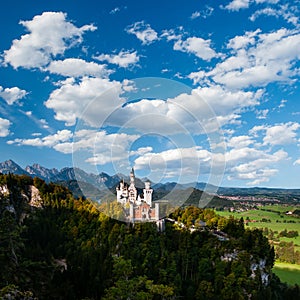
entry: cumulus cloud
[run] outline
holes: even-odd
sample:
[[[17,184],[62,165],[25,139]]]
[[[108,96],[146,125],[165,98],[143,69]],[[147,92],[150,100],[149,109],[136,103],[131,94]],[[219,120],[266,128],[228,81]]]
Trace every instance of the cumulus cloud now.
[[[139,21],[141,22],[137,22],[127,27],[126,30],[127,33],[135,35],[142,43],[144,45],[148,45],[152,43],[157,40],[158,40],[158,35],[156,31],[152,29],[150,25],[145,23],[144,21]]]
[[[128,163],[128,160],[131,144],[141,136],[135,134],[117,133],[108,134],[104,131],[99,131],[95,139],[94,144],[93,155],[85,161],[89,163],[95,165],[103,165],[107,163],[113,163],[118,162],[118,166],[124,164]]]
[[[11,124],[10,120],[4,119],[0,117],[0,137],[5,137],[9,135],[10,131],[9,132],[9,128]]]
[[[35,134],[36,137],[28,139],[22,139],[18,138],[7,142],[9,144],[15,144],[19,146],[47,147],[52,148],[59,152],[66,154],[77,153],[81,153],[82,150],[89,154],[89,157],[85,161],[94,165],[103,165],[107,163],[114,162],[128,161],[128,158],[131,145],[140,135],[129,135],[125,133],[108,133],[103,130],[83,129],[73,132],[64,129],[64,130],[57,131],[57,133],[43,137],[38,137],[39,134]],[[4,119],[0,119],[0,127],[2,120]]]
[[[7,103],[7,104],[11,105],[17,102],[21,99],[25,97],[28,93],[26,90],[23,90],[17,87],[7,88],[3,88],[1,85],[0,87],[0,97],[2,97]]]
[[[189,94],[183,93],[175,97],[164,100],[158,99],[153,100],[143,99],[137,102],[127,104],[115,110],[107,121],[110,125],[117,126],[124,128],[133,128],[141,132],[147,132],[151,131],[163,134],[176,135],[174,134],[186,132],[197,134],[209,133],[218,131],[224,124],[236,123],[243,109],[258,105],[263,92],[260,90],[256,92],[231,91],[219,86],[198,88],[193,90]],[[154,118],[157,122],[152,122]]]
[[[132,156],[135,155],[143,155],[145,154],[153,151],[153,148],[150,146],[146,146],[148,147],[141,147],[136,150],[132,151],[130,151],[130,155]]]
[[[296,142],[297,132],[300,127],[300,123],[291,122],[287,122],[289,123],[284,123],[273,125],[266,125],[256,126],[252,128],[250,132],[255,135],[260,131],[263,131],[265,135],[263,139],[264,146],[265,145],[283,145],[290,144]]]
[[[211,48],[210,43],[211,45],[211,40],[205,40],[201,38],[197,37],[190,37],[185,40],[180,39],[176,41],[173,47],[174,50],[176,50],[184,52],[191,53],[204,60],[210,61],[212,58],[220,56]]]
[[[229,140],[227,144],[228,147],[238,149],[247,147],[255,142],[253,140],[251,137],[244,135],[242,136],[235,136],[229,139]]]
[[[104,130],[81,129],[74,133],[72,141],[61,142],[55,145],[54,149],[65,154],[72,153],[80,153],[76,155],[80,155],[81,151],[85,152],[88,156],[85,161],[90,164],[95,165],[104,165],[107,163],[111,163],[116,162],[120,163],[123,161],[128,161],[128,158],[131,144],[139,137],[138,135],[122,133],[108,133]]]
[[[165,178],[183,175],[186,176],[199,176],[199,169],[202,175],[207,175],[212,174],[212,168],[215,168],[213,173],[222,176],[224,172],[228,180],[240,180],[245,181],[247,185],[257,185],[269,181],[271,177],[277,174],[278,170],[275,168],[276,164],[288,158],[288,153],[281,149],[273,153],[264,149],[257,149],[255,142],[252,137],[244,136],[235,136],[227,143],[228,151],[224,153],[210,151],[197,146],[186,148],[171,149],[159,152],[154,152],[147,149],[145,152],[141,151],[140,156],[134,160],[136,170],[150,170],[154,175],[158,172],[163,173]],[[224,170],[224,163],[226,167]]]
[[[19,138],[6,142],[9,144],[15,144],[19,146],[23,146],[24,145],[28,146],[41,147],[54,147],[58,144],[69,140],[72,138],[72,132],[68,130],[60,130],[62,131],[57,131],[57,133],[41,138],[38,137],[29,139],[19,139]]]
[[[199,176],[199,171],[203,174],[209,174],[211,167],[212,154],[208,151],[196,146],[188,148],[180,148],[167,150],[160,152],[150,152],[142,153],[134,162],[136,170],[146,170],[151,171],[152,176],[155,176],[163,173],[165,178],[174,177],[174,176],[179,177],[184,174],[185,177],[192,176],[196,178]]]
[[[231,11],[237,11],[241,9],[244,9],[249,7],[249,4],[250,0],[235,0],[231,1],[228,5],[227,4],[224,8]]]
[[[102,54],[98,56],[95,56],[94,58],[100,61],[106,61],[109,63],[118,65],[120,67],[126,68],[131,65],[133,65],[139,62],[139,56],[137,55],[137,51],[121,51],[117,54]]]
[[[229,41],[227,46],[231,51],[231,55],[215,66],[215,68],[207,72],[202,70],[198,72],[193,72],[188,76],[196,83],[204,81],[202,80],[212,79],[214,82],[225,85],[229,88],[236,89],[245,88],[251,86],[255,87],[264,86],[272,82],[289,82],[299,74],[294,62],[300,58],[300,53],[296,49],[300,49],[300,36],[299,32],[286,29],[280,29],[274,32],[263,33],[259,30],[252,32],[246,32],[244,36],[236,36]]]
[[[274,176],[278,171],[275,167],[278,162],[288,159],[288,153],[281,149],[275,152],[270,149],[263,149],[261,144],[254,140],[252,136],[245,136],[235,136],[230,139],[227,144],[229,150],[225,153],[226,168],[226,172],[229,180],[243,180],[247,182],[247,185],[257,185],[269,181],[270,177]]]
[[[20,21],[20,24],[24,26],[29,33],[24,35],[19,39],[14,40],[9,50],[4,51],[4,63],[9,64],[15,68],[21,67],[29,69],[32,68],[40,68],[46,66],[51,60],[55,56],[63,54],[65,50],[81,43],[83,34],[87,31],[93,31],[97,28],[93,25],[85,25],[81,27],[77,27],[67,20],[67,15],[61,12],[45,12],[40,15],[35,16],[31,21]]]
[[[88,76],[101,77],[105,77],[112,72],[106,69],[106,65],[102,64],[98,64],[94,62],[88,62],[82,59],[72,58],[68,58],[68,59],[52,61],[46,69],[51,73],[57,74],[68,77],[79,77]]]
[[[264,3],[275,4],[279,2],[279,0],[257,0],[253,1],[249,0],[234,0],[229,3],[229,4],[224,7],[225,6],[221,6],[221,7],[230,11],[238,11],[241,9],[245,9],[249,7],[251,3],[261,4]]]
[[[121,83],[104,78],[100,78],[83,77],[78,82],[73,79],[70,79],[62,83],[60,87],[52,92],[45,104],[46,107],[55,111],[55,119],[65,122],[66,126],[73,126],[78,118],[82,120],[91,126],[99,127],[106,118],[118,107],[125,101],[118,96],[122,93],[122,87]]]

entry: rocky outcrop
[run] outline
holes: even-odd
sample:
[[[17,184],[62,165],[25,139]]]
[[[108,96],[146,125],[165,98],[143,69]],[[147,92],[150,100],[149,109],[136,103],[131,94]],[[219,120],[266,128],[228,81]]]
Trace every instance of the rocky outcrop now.
[[[29,201],[29,205],[33,207],[38,207],[38,208],[42,207],[42,199],[39,191],[35,186],[31,185],[30,187],[29,185],[30,196]]]

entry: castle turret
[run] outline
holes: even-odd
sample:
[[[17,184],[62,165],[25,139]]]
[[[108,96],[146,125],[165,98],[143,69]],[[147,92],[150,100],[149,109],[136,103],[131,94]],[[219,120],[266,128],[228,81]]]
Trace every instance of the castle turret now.
[[[130,184],[136,185],[135,184],[135,178],[134,169],[133,167],[130,173]]]
[[[132,171],[130,173],[130,185],[128,189],[129,195],[129,201],[133,203],[135,203],[137,199],[137,190],[135,186],[135,177],[134,170],[132,167]]]
[[[151,189],[151,183],[150,181],[146,181],[145,184],[145,188],[143,190],[144,197],[144,201],[150,206],[152,206],[152,197],[153,189]]]

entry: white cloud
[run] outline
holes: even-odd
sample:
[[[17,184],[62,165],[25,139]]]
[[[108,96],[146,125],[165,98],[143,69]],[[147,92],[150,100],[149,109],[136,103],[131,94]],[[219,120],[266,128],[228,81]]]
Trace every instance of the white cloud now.
[[[300,158],[296,160],[293,164],[294,165],[298,165],[296,164],[300,165]]]
[[[135,140],[139,138],[139,135],[131,135],[124,133],[116,133],[108,134],[104,131],[99,131],[96,136],[94,142],[93,156],[89,157],[86,161],[87,162],[94,165],[103,165],[107,163],[113,163],[118,162],[118,166],[128,163],[129,154],[131,145]]]
[[[190,19],[194,20],[195,19],[200,17],[204,19],[205,19],[212,15],[212,14],[214,10],[214,8],[210,6],[206,5],[204,10],[199,11],[195,11],[190,17]]]
[[[244,36],[237,36],[230,40],[227,47],[232,50],[231,55],[221,62],[215,68],[210,71],[206,72],[202,70],[198,72],[192,72],[189,76],[195,83],[210,79],[217,83],[226,85],[228,88],[235,89],[245,88],[251,86],[265,86],[272,82],[291,82],[299,73],[295,63],[300,57],[300,52],[296,49],[300,49],[300,34],[295,31],[285,29],[281,29],[274,32],[267,33],[263,33],[259,30],[252,32],[246,32]]]
[[[139,63],[139,56],[137,55],[137,51],[121,51],[117,54],[102,54],[98,56],[94,57],[96,59],[100,61],[106,61],[109,63],[118,65],[120,67],[127,68],[128,66],[136,64],[138,61]]]
[[[249,19],[253,22],[260,16],[264,15],[265,16],[273,16],[278,18],[279,16],[279,11],[273,8],[267,7],[269,8],[266,8],[255,11],[255,13],[251,15]]]
[[[85,161],[90,164],[95,165],[103,165],[107,163],[111,163],[118,162],[119,164],[123,161],[124,162],[128,162],[128,158],[131,145],[139,136],[137,135],[129,135],[125,133],[112,133],[110,134],[103,130],[80,129],[74,133],[72,141],[61,142],[55,145],[54,149],[58,151],[66,154],[73,153],[79,153],[76,155],[81,155],[82,151],[89,156]]]
[[[45,129],[49,129],[50,128],[47,121],[45,119],[41,119],[37,121],[39,122],[41,127]]]
[[[250,0],[233,0],[233,1],[229,3],[229,4],[225,6],[225,9],[232,11],[237,11],[241,9],[244,9],[249,7],[249,4]]]
[[[261,185],[261,183],[270,181],[270,177],[275,176],[278,172],[278,170],[276,169],[264,168],[265,169],[256,170],[251,172],[247,171],[246,173],[238,173],[237,176],[229,176],[228,179],[231,180],[237,179],[240,180],[251,180],[246,183],[246,185],[250,186],[254,186]]]
[[[249,19],[253,22],[258,18],[261,16],[266,16],[273,17],[278,18],[276,19],[282,18],[287,22],[293,24],[294,26],[298,26],[299,18],[297,15],[298,11],[298,7],[293,5],[292,6],[290,2],[289,4],[281,5],[278,7],[270,8],[272,7],[267,7],[256,11],[251,15]]]
[[[220,86],[212,86],[194,89],[191,93],[187,94],[183,93],[175,97],[164,100],[157,99],[153,100],[143,99],[137,102],[130,103],[121,108],[115,110],[109,119],[108,123],[115,126],[119,126],[123,128],[133,128],[141,132],[147,132],[151,131],[173,135],[179,132],[187,132],[195,134],[209,133],[220,130],[220,126],[231,123],[236,123],[239,116],[243,109],[256,106],[259,102],[263,91],[251,92],[238,91],[232,92]],[[152,122],[155,117],[156,122]]]
[[[167,150],[160,152],[147,152],[136,158],[134,162],[136,170],[147,170],[151,172],[151,176],[160,177],[163,175],[163,177],[167,178],[175,176],[181,177],[184,173],[184,177],[190,176],[194,176],[198,177],[199,173],[204,174],[209,174],[211,169],[212,159],[212,154],[208,151],[196,146],[195,147],[185,148],[180,148]]]
[[[53,57],[63,54],[65,50],[74,46],[82,42],[82,35],[87,31],[92,31],[96,30],[96,27],[92,25],[85,25],[79,28],[75,26],[70,22],[66,20],[66,14],[59,12],[45,12],[40,15],[35,16],[31,21],[20,21],[20,24],[24,26],[29,33],[22,36],[19,40],[15,39],[12,44],[11,49],[4,51],[4,63],[12,65],[15,68],[21,67],[26,68],[40,68],[47,65]]]
[[[19,146],[47,147],[52,148],[59,152],[66,154],[79,153],[80,156],[81,150],[90,155],[90,157],[86,159],[86,162],[93,164],[103,165],[110,162],[115,162],[128,161],[129,152],[131,144],[140,136],[136,135],[130,135],[123,133],[113,133],[109,134],[103,130],[82,129],[74,132],[67,130],[56,131],[57,133],[43,137],[38,137],[27,139],[19,139],[19,138],[6,142],[9,144],[15,144]],[[34,136],[38,136],[40,134],[34,134]],[[1,125],[1,118],[0,123]]]
[[[242,136],[235,136],[230,139],[227,144],[228,147],[238,149],[247,147],[255,142],[253,140],[251,137],[244,135]]]
[[[288,153],[283,150],[279,150],[273,153],[270,153],[270,150],[261,149],[257,149],[251,146],[252,138],[243,136],[232,138],[238,140],[245,141],[244,146],[240,147],[236,147],[228,151],[225,156],[226,162],[226,171],[229,180],[243,180],[247,181],[247,185],[257,185],[263,182],[269,181],[270,177],[275,175],[278,171],[278,170],[274,168],[275,164],[288,158]]]
[[[266,109],[262,110],[256,110],[255,112],[258,120],[259,119],[266,119],[267,117],[268,112],[269,114],[269,109]]]
[[[287,122],[289,123],[284,123],[273,125],[264,125],[252,127],[254,128],[249,132],[255,135],[260,131],[263,131],[265,135],[263,139],[264,146],[265,145],[284,145],[294,143],[296,142],[297,132],[300,127],[300,123]]]
[[[246,31],[244,35],[242,36],[237,36],[229,40],[228,45],[227,43],[227,48],[236,50],[244,48],[247,48],[248,46],[255,45],[256,40],[255,39],[256,36],[262,32],[260,31],[262,30],[258,29],[255,31]]]
[[[150,146],[146,146],[148,147],[141,147],[134,151],[130,151],[130,155],[138,155],[140,156],[153,151],[153,148]]]
[[[57,131],[57,133],[41,138],[35,137],[37,138],[27,139],[19,139],[19,138],[6,142],[9,144],[15,144],[19,146],[23,146],[24,145],[28,146],[41,147],[50,147],[50,148],[54,147],[59,143],[67,141],[71,139],[73,135],[71,131],[67,130],[60,130],[62,131]]]
[[[43,134],[36,132],[34,133],[33,133],[30,135],[37,137],[37,136],[41,136]]]
[[[142,43],[144,45],[148,45],[152,43],[157,40],[158,40],[158,36],[156,31],[152,29],[150,25],[145,23],[144,21],[139,21],[141,22],[137,22],[127,27],[126,30],[127,33],[135,35]]]
[[[190,18],[193,20],[194,19],[199,18],[201,14],[200,13],[199,11],[194,11],[196,12],[193,12]]]
[[[9,135],[10,131],[9,132],[9,128],[11,124],[10,120],[4,119],[0,117],[0,137],[5,137]]]
[[[62,60],[52,61],[46,69],[51,73],[53,73],[68,77],[79,77],[86,76],[105,77],[111,73],[111,71],[107,70],[105,65],[98,64],[94,62],[88,62],[82,59],[72,58]]]
[[[1,85],[0,87],[0,97],[2,97],[7,103],[7,104],[11,105],[15,103],[19,100],[25,97],[28,93],[26,90],[23,90],[17,87],[7,88],[4,89]]]
[[[92,126],[98,127],[101,126],[103,121],[118,107],[124,102],[119,96],[122,91],[122,84],[116,81],[111,81],[105,78],[94,78],[84,77],[77,81],[70,79],[62,83],[61,87],[53,91],[45,103],[46,107],[55,111],[55,119],[65,122],[66,126],[73,126],[78,118]]]
[[[180,39],[176,41],[173,47],[174,50],[176,50],[184,52],[191,53],[204,60],[210,61],[212,58],[220,56],[210,47],[211,41],[212,40],[205,40],[201,38],[197,37],[190,37],[185,40]]]
[[[184,32],[183,31],[183,27],[180,27],[175,30],[173,29],[167,30],[163,30],[161,36],[161,37],[166,38],[167,41],[179,40],[181,39]]]
[[[220,7],[231,11],[239,11],[240,9],[244,9],[249,8],[250,4],[253,3],[260,4],[264,3],[275,4],[279,2],[279,0],[253,0],[255,1],[247,0],[234,0],[224,7],[222,6]]]
[[[111,14],[115,14],[120,11],[120,8],[118,7],[116,7],[109,12]]]
[[[288,100],[282,99],[278,107],[279,108],[284,108],[287,101]]]
[[[255,142],[251,137],[245,136],[236,136],[231,139],[227,145],[230,149],[225,153],[214,153],[198,146],[187,148],[180,148],[167,150],[160,152],[155,152],[149,151],[141,152],[139,157],[134,160],[136,170],[150,170],[152,176],[156,176],[163,175],[165,178],[183,175],[186,176],[199,176],[199,170],[202,175],[212,174],[222,176],[224,172],[228,180],[245,180],[247,185],[257,185],[269,181],[272,176],[276,175],[278,171],[274,166],[284,160],[288,159],[288,154],[284,150],[279,150],[273,153],[262,149],[255,149]],[[224,171],[224,161],[226,166]],[[215,170],[212,172],[212,167]]]

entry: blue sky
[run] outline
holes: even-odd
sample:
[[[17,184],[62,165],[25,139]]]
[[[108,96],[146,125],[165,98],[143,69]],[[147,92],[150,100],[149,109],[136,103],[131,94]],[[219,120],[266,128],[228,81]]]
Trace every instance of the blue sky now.
[[[48,167],[78,166],[89,172],[127,173],[133,165],[138,176],[146,176],[154,181],[205,181],[224,186],[259,186],[300,188],[300,121],[299,76],[300,40],[299,1],[263,0],[194,1],[47,1],[19,1],[3,4],[0,14],[0,127],[1,161],[12,159],[22,166],[35,163]]]

